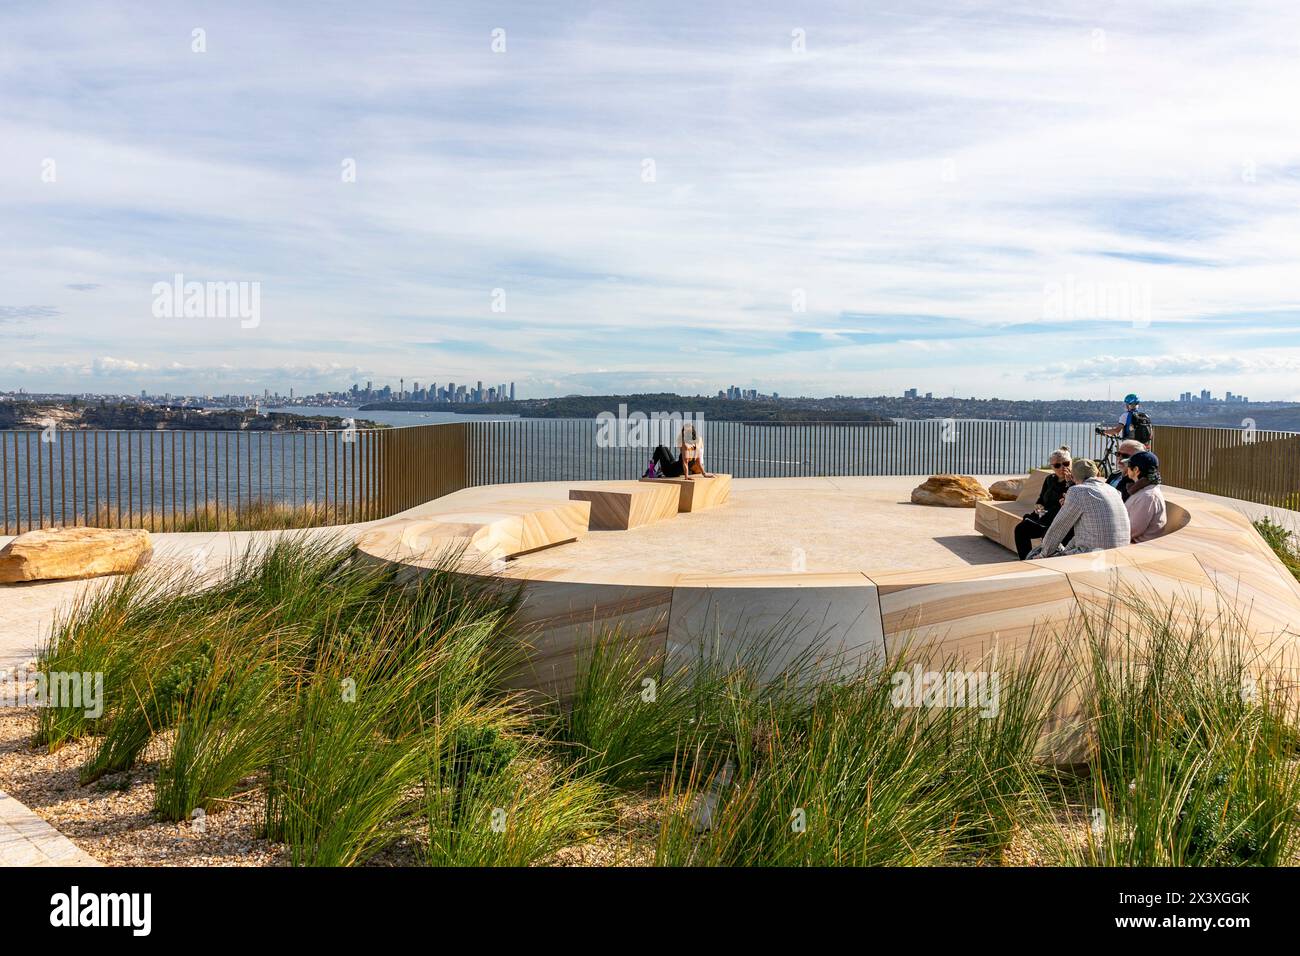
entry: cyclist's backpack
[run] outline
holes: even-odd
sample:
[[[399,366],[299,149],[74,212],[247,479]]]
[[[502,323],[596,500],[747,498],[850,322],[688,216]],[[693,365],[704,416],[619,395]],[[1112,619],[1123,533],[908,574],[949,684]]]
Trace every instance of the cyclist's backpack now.
[[[1148,446],[1153,438],[1153,430],[1150,417],[1146,413],[1138,411],[1131,414],[1130,422],[1132,433],[1132,438]]]

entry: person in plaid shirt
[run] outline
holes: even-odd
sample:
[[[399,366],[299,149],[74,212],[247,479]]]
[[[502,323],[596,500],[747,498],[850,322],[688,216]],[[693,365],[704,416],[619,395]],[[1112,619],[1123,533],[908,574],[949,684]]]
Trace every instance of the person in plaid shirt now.
[[[1100,478],[1095,462],[1087,459],[1077,459],[1071,464],[1075,483],[1066,493],[1063,505],[1044,536],[1040,547],[1029,554],[1028,559],[1074,554],[1119,547],[1130,543],[1130,524],[1128,514],[1119,492]],[[1062,547],[1061,542],[1072,528],[1075,534],[1068,547]]]

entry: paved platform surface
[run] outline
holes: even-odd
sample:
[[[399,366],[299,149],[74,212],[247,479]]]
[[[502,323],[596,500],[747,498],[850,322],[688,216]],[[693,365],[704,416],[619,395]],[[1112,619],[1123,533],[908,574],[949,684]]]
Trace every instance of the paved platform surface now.
[[[523,555],[512,562],[512,574],[525,577],[533,570],[586,567],[607,572],[658,571],[708,575],[783,572],[799,569],[813,573],[871,569],[898,570],[964,566],[1014,561],[1014,557],[973,529],[974,509],[923,506],[910,503],[910,492],[924,480],[923,476],[858,478],[734,479],[729,500],[717,509],[688,513],[619,534],[593,530],[576,543]],[[564,484],[553,490],[548,484],[535,486],[537,494],[555,494]]]
[[[720,564],[755,570],[788,570],[800,547],[809,571],[831,569],[848,548],[870,558],[873,567],[899,569],[969,565],[1009,560],[1004,550],[973,531],[973,509],[928,508],[909,504],[910,492],[925,476],[880,478],[734,479],[733,492],[746,492],[731,506],[714,513],[681,514],[670,522],[637,530],[634,548],[626,548],[617,535],[595,532],[579,543],[527,556],[528,567],[542,568],[569,563],[575,547],[597,559],[604,557],[633,569],[667,552],[683,571],[717,574]],[[0,586],[0,668],[19,666],[33,659],[47,637],[55,614],[67,609],[84,590],[112,579],[40,583]],[[286,532],[155,533],[155,562],[191,563],[197,557],[216,567],[257,540],[265,540]],[[451,511],[499,496],[499,490],[473,488],[423,504],[395,517],[414,517]],[[1300,513],[1213,495],[1186,492],[1230,507],[1251,519],[1266,517],[1300,531]],[[512,495],[567,499],[567,489],[578,482],[512,484]],[[779,536],[789,492],[801,492],[802,529],[795,536]],[[306,531],[313,536],[353,535],[382,521]],[[861,502],[862,509],[809,507],[828,495]],[[905,529],[912,547],[900,549],[896,538]],[[986,486],[1005,475],[977,476]],[[744,515],[751,524],[733,522],[727,515]],[[0,547],[13,538],[0,536]]]
[[[34,813],[4,792],[0,790],[0,866],[97,866],[101,865]]]
[[[32,582],[0,586],[0,669],[20,666],[33,659],[42,645],[48,638],[56,615],[67,611],[87,589],[98,587],[113,580],[111,576],[83,580]],[[245,550],[256,540],[266,540],[286,532],[267,532],[153,533],[154,554],[151,563],[161,565],[174,564],[193,567],[196,560],[211,568],[217,568]],[[291,532],[321,537],[350,536],[356,525]],[[0,547],[12,539],[0,536]]]

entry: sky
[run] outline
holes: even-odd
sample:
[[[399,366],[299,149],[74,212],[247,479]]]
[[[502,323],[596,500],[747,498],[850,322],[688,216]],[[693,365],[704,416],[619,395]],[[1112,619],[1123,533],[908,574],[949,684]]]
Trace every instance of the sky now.
[[[731,385],[788,395],[891,394],[912,387],[945,395],[1014,398],[1172,397],[1191,389],[1300,401],[1300,5],[1271,3],[970,3],[912,0],[878,3],[336,3],[4,3],[0,16],[0,390],[207,393],[337,389],[360,383],[516,382],[520,397],[665,390],[706,394]],[[245,310],[222,308],[222,289],[244,293]]]

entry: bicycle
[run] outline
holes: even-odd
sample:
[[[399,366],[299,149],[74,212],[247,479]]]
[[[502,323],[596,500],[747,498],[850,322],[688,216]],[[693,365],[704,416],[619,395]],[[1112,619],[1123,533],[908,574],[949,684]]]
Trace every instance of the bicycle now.
[[[1102,458],[1094,459],[1104,479],[1108,481],[1120,473],[1117,450],[1119,445],[1123,439],[1119,436],[1105,434],[1102,426],[1098,426],[1094,429],[1096,434],[1105,439],[1105,448]]]

